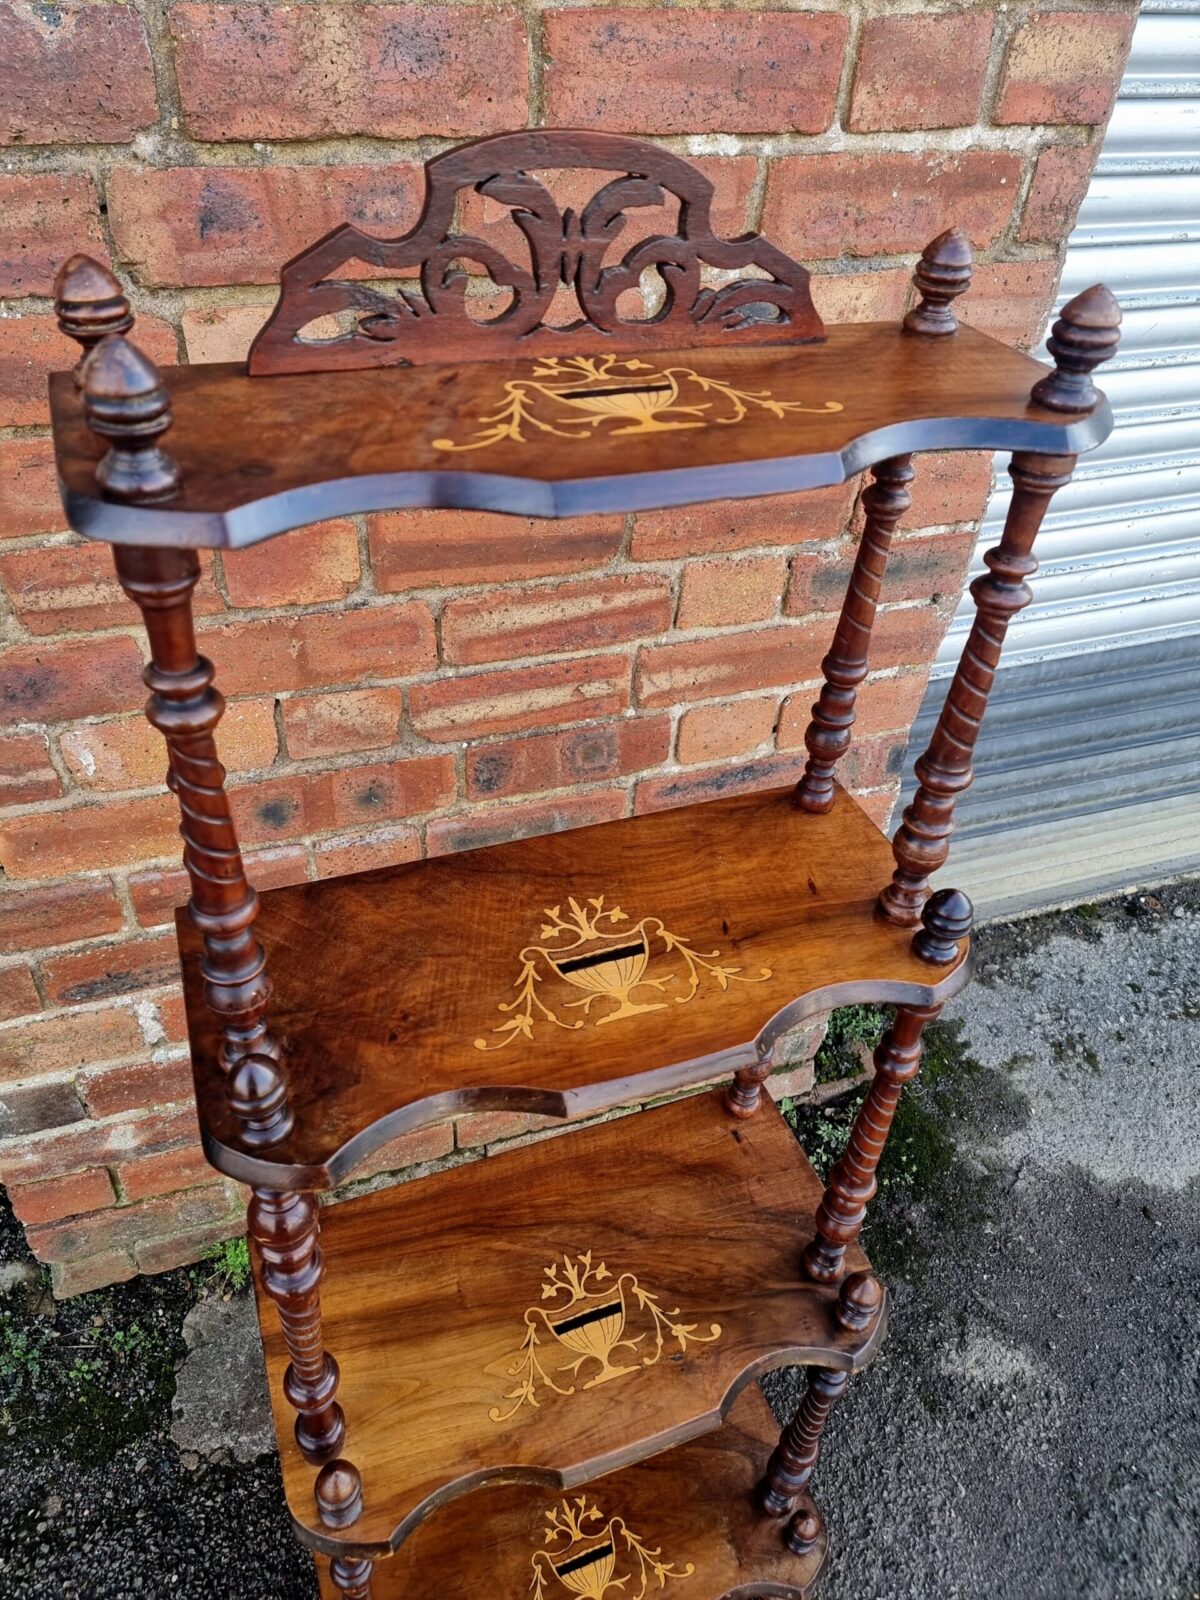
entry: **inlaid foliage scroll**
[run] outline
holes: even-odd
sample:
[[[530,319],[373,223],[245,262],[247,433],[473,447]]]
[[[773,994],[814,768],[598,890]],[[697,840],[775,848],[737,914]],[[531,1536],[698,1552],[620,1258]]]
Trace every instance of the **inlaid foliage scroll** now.
[[[825,335],[812,303],[807,270],[757,234],[722,240],[711,229],[712,183],[676,155],[638,140],[602,133],[552,130],[504,134],[450,150],[427,163],[425,207],[416,228],[398,239],[377,239],[351,224],[340,226],[283,267],[279,303],[250,352],[249,371],[256,375],[551,354],[743,342],[812,341]],[[510,211],[512,247],[454,230],[472,191]],[[597,171],[596,190],[581,208],[560,205],[537,173]],[[616,250],[639,208],[677,209],[676,232],[637,238],[621,256]],[[658,289],[630,315],[630,305],[649,274]],[[392,293],[378,286],[378,279],[400,279]]]

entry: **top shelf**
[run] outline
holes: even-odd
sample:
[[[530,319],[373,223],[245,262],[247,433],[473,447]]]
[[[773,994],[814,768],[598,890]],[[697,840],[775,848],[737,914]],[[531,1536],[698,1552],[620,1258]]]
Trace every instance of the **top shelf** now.
[[[475,509],[548,517],[637,510],[814,488],[843,481],[873,462],[905,451],[990,448],[1074,455],[1096,446],[1112,428],[1107,403],[1073,418],[1030,403],[1030,390],[1048,368],[965,325],[948,338],[915,337],[891,322],[832,326],[824,341],[566,355],[252,377],[233,364],[167,368],[160,373],[174,419],[165,443],[181,470],[181,488],[168,504],[135,506],[107,500],[94,474],[105,445],[84,420],[80,393],[68,372],[50,378],[58,471],[70,525],[87,537],[125,544],[239,548],[309,522],[352,513],[414,507]]]

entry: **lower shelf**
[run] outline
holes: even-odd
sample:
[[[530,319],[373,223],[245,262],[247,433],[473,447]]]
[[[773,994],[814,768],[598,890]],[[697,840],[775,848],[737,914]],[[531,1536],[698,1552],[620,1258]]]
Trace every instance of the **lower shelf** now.
[[[396,1556],[376,1564],[371,1600],[444,1600],[447,1595],[478,1596],[482,1600],[564,1600],[567,1595],[596,1600],[608,1595],[634,1600],[650,1595],[690,1600],[762,1597],[799,1600],[808,1595],[826,1559],[827,1539],[823,1526],[812,1548],[802,1556],[793,1555],[782,1542],[787,1520],[767,1517],[755,1506],[754,1492],[780,1431],[756,1385],[741,1394],[723,1428],[680,1448],[604,1478],[565,1498],[542,1486],[510,1485],[484,1490],[446,1509],[419,1529]],[[329,1559],[319,1557],[322,1600],[341,1600],[329,1577]],[[797,1508],[817,1515],[810,1498],[802,1495]]]
[[[352,1526],[334,1531],[319,1523],[312,1494],[316,1471],[299,1453],[281,1381],[288,1361],[274,1306],[259,1290],[259,1305],[287,1498],[300,1538],[313,1548],[377,1556],[399,1547],[431,1512],[470,1490],[505,1481],[571,1488],[717,1429],[736,1396],[757,1374],[792,1362],[853,1371],[868,1363],[882,1336],[885,1312],[864,1332],[846,1332],[835,1319],[836,1290],[804,1279],[800,1263],[823,1187],[770,1099],[746,1122],[732,1119],[718,1090],[530,1145],[520,1150],[325,1209],[321,1222],[327,1272],[322,1291],[326,1344],[339,1363],[347,1432],[343,1453],[361,1472],[364,1509]],[[855,1249],[848,1270],[868,1265]]]

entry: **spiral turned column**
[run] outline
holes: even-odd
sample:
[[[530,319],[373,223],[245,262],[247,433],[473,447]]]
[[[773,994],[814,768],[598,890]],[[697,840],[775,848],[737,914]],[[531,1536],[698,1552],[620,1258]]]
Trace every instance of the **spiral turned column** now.
[[[815,1368],[811,1370],[803,1399],[792,1420],[784,1430],[767,1466],[759,1491],[760,1504],[769,1515],[780,1516],[792,1511],[798,1497],[810,1480],[818,1460],[823,1432],[833,1406],[844,1392],[849,1380],[849,1373]]]
[[[850,746],[858,687],[867,674],[869,646],[892,539],[899,520],[912,504],[908,486],[914,478],[910,454],[887,459],[870,469],[875,481],[863,491],[865,524],[831,648],[821,664],[824,682],[804,738],[809,754],[805,770],[795,792],[795,804],[809,813],[825,813],[833,806],[835,768]]]

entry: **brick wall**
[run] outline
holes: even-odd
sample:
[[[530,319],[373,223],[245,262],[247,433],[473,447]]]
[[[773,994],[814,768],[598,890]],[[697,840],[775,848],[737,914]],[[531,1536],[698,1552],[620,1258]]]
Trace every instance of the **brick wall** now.
[[[278,263],[345,217],[391,234],[412,225],[423,158],[457,139],[544,121],[650,134],[698,161],[715,182],[722,228],[760,227],[816,269],[815,299],[827,320],[900,316],[915,251],[953,221],[969,231],[980,262],[964,319],[1028,345],[1042,326],[1129,42],[1133,3],[1077,7],[831,0],[816,7],[515,4],[32,4],[0,2],[0,473],[0,687],[5,815],[0,831],[0,1177],[63,1294],[185,1261],[241,1225],[239,1196],[204,1167],[197,1145],[169,916],[184,890],[161,750],[138,714],[143,639],[111,576],[109,553],[63,531],[46,431],[45,374],[75,356],[53,325],[48,297],[56,264],[79,247],[112,261],[136,306],[140,345],[161,361],[239,359],[267,313]],[[264,887],[600,820],[791,777],[854,535],[854,485],[801,497],[546,525],[494,516],[412,513],[341,519],[206,564],[198,597],[203,643],[231,697],[223,744],[253,878]],[[849,778],[880,822],[892,808],[907,723],[921,700],[928,664],[956,602],[990,475],[986,460],[962,457],[924,464],[883,610]],[[387,1153],[395,1168],[504,1140],[529,1122],[478,1115],[422,1132]],[[437,556],[414,557],[408,530],[437,514]]]

